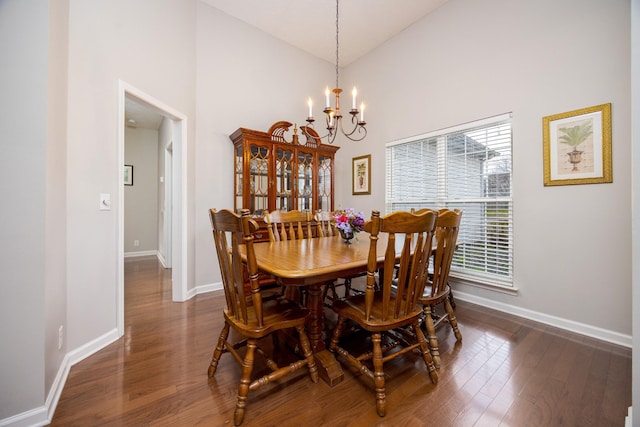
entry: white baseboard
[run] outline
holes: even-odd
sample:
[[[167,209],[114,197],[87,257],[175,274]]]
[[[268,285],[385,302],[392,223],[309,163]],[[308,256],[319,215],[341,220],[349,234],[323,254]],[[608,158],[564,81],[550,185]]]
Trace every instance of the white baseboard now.
[[[626,418],[625,419],[625,427],[631,427],[633,426],[632,417],[632,407],[631,405],[628,409],[628,414]]]
[[[159,261],[165,269],[170,267],[167,266],[167,264],[166,260],[162,254],[161,254],[159,250],[156,255]]]
[[[121,338],[116,327],[110,331],[78,348],[68,353],[69,363],[72,366],[90,356],[110,344]]]
[[[454,293],[456,299],[472,303],[531,320],[594,338],[604,341],[630,348],[632,347],[632,336],[623,334],[570,320],[538,312],[514,306],[455,290]]]
[[[0,420],[0,427],[26,427],[45,426],[50,424],[66,381],[70,368],[75,364],[105,347],[118,339],[117,329],[113,329],[105,334],[78,348],[66,354],[59,368],[56,376],[47,396],[45,405],[16,415],[5,419]]]
[[[124,253],[124,258],[139,257],[145,256],[149,256],[154,255],[152,256],[157,256],[158,252],[157,250],[151,250],[147,251],[127,252]]]
[[[197,286],[188,291],[187,296],[187,300],[197,295],[224,289],[221,282],[216,283],[208,284]]]
[[[15,415],[11,417],[0,420],[0,426],[23,427],[46,426],[51,422],[47,417],[47,409],[44,405],[37,408]]]

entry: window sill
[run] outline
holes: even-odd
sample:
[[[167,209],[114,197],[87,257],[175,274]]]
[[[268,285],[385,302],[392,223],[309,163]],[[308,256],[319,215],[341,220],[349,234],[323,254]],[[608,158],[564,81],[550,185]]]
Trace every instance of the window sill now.
[[[512,285],[508,285],[496,283],[490,283],[481,281],[478,279],[473,279],[468,277],[462,276],[457,276],[452,272],[449,277],[451,283],[455,285],[457,284],[466,285],[489,290],[506,294],[511,295],[518,295],[520,289]]]

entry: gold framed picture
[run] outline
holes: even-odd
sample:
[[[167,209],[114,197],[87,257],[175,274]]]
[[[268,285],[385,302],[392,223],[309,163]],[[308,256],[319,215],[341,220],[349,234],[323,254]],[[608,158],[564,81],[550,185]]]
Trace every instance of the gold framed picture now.
[[[366,156],[354,157],[352,160],[352,195],[360,195],[371,194],[371,155],[364,155]]]
[[[550,186],[580,184],[612,183],[611,115],[611,104],[609,103],[549,116],[543,117],[543,150],[544,172],[544,186]]]

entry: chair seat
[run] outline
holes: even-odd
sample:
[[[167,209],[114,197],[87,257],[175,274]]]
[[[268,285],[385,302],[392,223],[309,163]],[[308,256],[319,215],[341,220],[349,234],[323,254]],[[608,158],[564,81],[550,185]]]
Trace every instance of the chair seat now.
[[[242,335],[253,338],[261,338],[277,330],[294,327],[298,325],[304,325],[310,313],[308,309],[299,305],[297,302],[280,297],[263,301],[262,309],[263,311],[263,327],[258,326],[255,310],[253,306],[247,306],[248,323],[246,324],[231,315],[227,309],[224,310],[224,317],[234,329],[238,330]]]
[[[334,301],[332,308],[338,315],[347,318],[356,322],[364,329],[374,332],[384,331],[401,327],[411,324],[422,315],[422,310],[420,306],[416,306],[414,310],[400,317],[394,318],[393,311],[396,300],[395,298],[391,298],[387,315],[387,320],[383,320],[381,308],[382,304],[382,296],[381,292],[377,292],[374,296],[374,302],[371,313],[371,319],[365,319],[365,295],[356,295],[344,300]]]
[[[425,289],[421,298],[419,298],[419,302],[424,305],[425,304],[436,304],[440,302],[450,294],[450,288],[448,284],[444,286],[442,290],[441,290],[436,294],[432,296],[432,284],[428,283],[425,287]]]

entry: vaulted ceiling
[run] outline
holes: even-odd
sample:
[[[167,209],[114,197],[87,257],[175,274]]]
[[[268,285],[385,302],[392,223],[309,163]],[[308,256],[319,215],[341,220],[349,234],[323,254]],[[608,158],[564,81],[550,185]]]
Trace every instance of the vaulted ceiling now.
[[[232,16],[331,63],[335,63],[336,31],[336,0],[201,0],[204,2]],[[339,4],[339,23],[340,65],[344,67],[369,52],[443,4],[448,0],[342,0]]]
[[[219,10],[315,56],[334,64],[336,60],[336,0],[201,0],[205,3]],[[385,42],[449,0],[340,0],[339,5],[339,66],[346,66]],[[144,128],[158,129],[163,117],[128,98],[126,106],[126,120],[135,120],[128,126]]]

